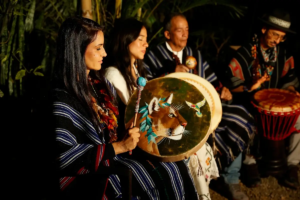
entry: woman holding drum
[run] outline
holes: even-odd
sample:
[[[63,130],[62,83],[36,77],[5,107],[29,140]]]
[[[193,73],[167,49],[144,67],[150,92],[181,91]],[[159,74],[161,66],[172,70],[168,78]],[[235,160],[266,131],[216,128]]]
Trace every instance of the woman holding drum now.
[[[238,49],[236,55],[232,59],[226,72],[229,77],[231,91],[240,96],[239,101],[252,110],[253,107],[249,100],[255,98],[252,102],[259,112],[258,117],[258,125],[265,141],[272,146],[276,143],[279,146],[270,150],[276,152],[280,151],[283,152],[284,146],[283,139],[289,136],[290,144],[287,159],[288,171],[285,177],[285,183],[295,188],[300,186],[297,174],[297,166],[300,160],[300,137],[299,130],[300,120],[298,119],[299,99],[300,94],[296,91],[299,87],[299,81],[295,74],[294,63],[294,58],[288,51],[278,44],[285,40],[288,33],[296,33],[290,29],[291,22],[289,13],[279,9],[275,9],[265,15],[260,20],[262,23],[260,35],[253,38],[253,44],[244,46]],[[264,148],[264,160],[272,159],[276,154],[267,154]],[[274,164],[274,167],[281,167]],[[254,94],[259,90],[258,94]],[[285,160],[284,155],[281,156]],[[255,159],[251,162],[255,163]]]
[[[136,181],[133,181],[134,194],[143,198],[156,199],[197,199],[198,194],[193,183],[188,169],[186,165],[183,161],[173,162],[160,162],[154,159],[147,158],[145,154],[140,148],[137,148],[131,152],[133,154],[126,153],[115,157],[115,161],[122,163],[132,169]],[[112,54],[114,58],[113,66],[109,67],[105,70],[105,76],[109,82],[113,85],[117,92],[118,96],[120,116],[119,125],[124,127],[124,123],[125,109],[129,101],[132,94],[137,88],[137,82],[138,77],[146,77],[146,72],[143,66],[143,59],[148,46],[147,39],[147,31],[142,22],[140,22],[135,19],[126,19],[120,23],[120,25],[115,31]],[[147,113],[149,109],[144,109],[143,115]],[[164,103],[166,106],[169,99],[171,98],[167,98]],[[137,121],[140,121],[141,117],[140,112]],[[153,119],[147,118],[147,123]],[[148,130],[155,127],[148,127]]]
[[[118,154],[130,151],[135,148],[140,136],[139,131],[137,127],[126,130],[127,137],[118,139],[117,124],[118,109],[115,105],[114,96],[114,88],[98,72],[101,68],[103,58],[107,56],[104,46],[104,40],[103,27],[92,20],[79,17],[66,19],[62,25],[59,32],[57,42],[57,54],[54,75],[52,102],[53,131],[56,139],[56,163],[59,171],[60,199],[113,199],[119,195],[120,189],[116,186],[120,185],[120,181],[117,175],[105,173],[110,170],[110,166],[113,165],[113,158]]]

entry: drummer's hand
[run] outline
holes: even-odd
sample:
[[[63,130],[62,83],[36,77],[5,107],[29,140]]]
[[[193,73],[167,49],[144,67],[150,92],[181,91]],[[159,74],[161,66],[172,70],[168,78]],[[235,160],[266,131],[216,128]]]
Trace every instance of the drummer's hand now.
[[[116,155],[122,153],[127,152],[134,149],[137,145],[138,141],[139,142],[140,135],[139,131],[141,130],[137,127],[133,127],[133,124],[132,124],[130,129],[127,130],[127,133],[125,137],[122,141],[113,143],[112,144],[114,148],[115,152]]]
[[[180,64],[181,65],[176,65],[175,72],[189,72],[189,68],[184,65]]]
[[[269,81],[270,79],[269,75],[265,73],[264,76],[263,76],[253,85],[252,86],[250,90],[248,91],[250,92],[258,88],[259,88],[260,85],[266,81]]]
[[[223,100],[230,101],[232,99],[232,95],[229,89],[225,87],[223,87],[221,93],[220,98]]]
[[[300,93],[296,91],[295,87],[291,85],[292,86],[289,86],[285,89],[287,90],[291,92],[292,92],[299,97],[300,97]]]

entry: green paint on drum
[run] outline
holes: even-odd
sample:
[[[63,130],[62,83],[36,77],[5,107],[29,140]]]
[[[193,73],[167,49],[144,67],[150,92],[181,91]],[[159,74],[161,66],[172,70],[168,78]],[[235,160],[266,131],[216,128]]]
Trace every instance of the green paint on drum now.
[[[210,124],[211,116],[209,104],[206,102],[201,108],[202,117],[196,117],[196,111],[188,106],[185,102],[186,101],[196,104],[204,99],[203,95],[196,87],[189,83],[180,79],[174,78],[168,78],[164,77],[148,81],[142,92],[140,103],[140,108],[146,105],[145,103],[149,104],[151,100],[155,97],[160,98],[168,98],[172,92],[173,94],[172,106],[180,106],[182,107],[178,110],[180,114],[187,122],[182,138],[179,140],[173,140],[165,138],[158,146],[160,156],[174,156],[182,154],[192,149],[199,144],[206,135],[208,131]],[[134,113],[137,96],[137,92],[134,92],[127,106],[125,116],[125,124],[133,118],[135,113]],[[140,140],[147,139],[141,137]],[[143,150],[147,152],[144,148]]]

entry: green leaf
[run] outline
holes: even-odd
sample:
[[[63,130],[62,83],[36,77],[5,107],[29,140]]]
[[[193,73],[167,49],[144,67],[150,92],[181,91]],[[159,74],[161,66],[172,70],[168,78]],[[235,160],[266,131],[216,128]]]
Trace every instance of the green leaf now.
[[[8,55],[7,55],[2,59],[1,64],[2,64],[8,59]]]
[[[148,115],[148,111],[146,112],[142,115],[141,119],[147,116]]]
[[[44,74],[40,72],[34,72],[34,75],[39,76],[44,76]]]
[[[148,115],[146,119],[147,124],[152,125],[152,122],[150,118],[149,117]]]
[[[15,78],[15,80],[19,80],[23,77],[25,76],[26,72],[26,70],[24,69],[20,70],[19,70],[16,75]]]
[[[143,113],[148,110],[148,106],[144,106],[139,109],[139,113]]]
[[[144,120],[140,125],[140,131],[143,132],[145,131],[146,125],[146,121]]]
[[[147,130],[147,134],[151,133],[152,131],[153,133],[152,127],[151,127]]]
[[[41,65],[37,67],[34,69],[34,73],[35,72],[39,69],[42,69],[44,67]]]
[[[150,127],[149,125],[146,125],[145,131],[147,131],[147,133]]]
[[[4,95],[4,94],[0,89],[0,97],[1,99]]]

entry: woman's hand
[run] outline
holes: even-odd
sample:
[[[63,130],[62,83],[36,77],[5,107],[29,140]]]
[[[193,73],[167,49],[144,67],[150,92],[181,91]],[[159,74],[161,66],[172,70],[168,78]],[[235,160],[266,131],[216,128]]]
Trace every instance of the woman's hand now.
[[[230,101],[232,99],[232,95],[229,89],[225,87],[223,87],[221,93],[220,98],[222,99],[220,100]]]
[[[113,143],[112,144],[114,148],[115,152],[116,155],[122,153],[127,152],[134,149],[139,141],[140,133],[139,134],[140,129],[136,127],[131,127],[133,128],[128,129],[126,135],[122,141]]]

